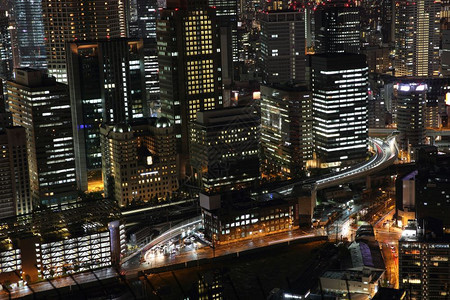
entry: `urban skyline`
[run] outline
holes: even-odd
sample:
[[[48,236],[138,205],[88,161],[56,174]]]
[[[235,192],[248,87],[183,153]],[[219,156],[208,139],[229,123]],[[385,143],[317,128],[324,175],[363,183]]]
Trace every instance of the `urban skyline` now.
[[[449,296],[450,274],[450,67],[449,1],[378,0],[367,2],[340,0],[314,1],[280,0],[4,0],[0,4],[0,298],[46,299],[52,292],[61,297],[112,299],[319,299],[445,299]]]

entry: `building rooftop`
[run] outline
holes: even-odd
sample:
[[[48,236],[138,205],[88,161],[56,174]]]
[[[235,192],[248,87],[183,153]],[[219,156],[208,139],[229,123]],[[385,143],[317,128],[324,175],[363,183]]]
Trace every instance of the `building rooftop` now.
[[[402,289],[398,289],[390,288],[380,287],[378,291],[371,300],[401,300],[406,298],[406,291]]]
[[[344,258],[342,262],[342,269],[356,269],[361,270],[365,268],[369,268],[379,270],[384,270],[385,266],[383,258],[377,241],[369,241],[359,240],[361,241],[356,241],[350,244],[348,248],[350,255]]]
[[[443,229],[438,227],[436,231],[436,226],[442,226],[440,222],[433,219],[427,218],[428,219],[414,220],[409,220],[401,235],[400,242],[418,242],[441,243],[447,245],[442,247],[450,248],[450,235],[444,233]],[[435,220],[437,224],[432,224]]]
[[[78,203],[77,207],[63,210],[46,208],[39,209],[30,214],[13,217],[0,220],[0,251],[7,249],[9,244],[15,244],[19,239],[35,236],[39,236],[43,242],[51,242],[95,233],[107,230],[109,221],[110,222],[122,219],[120,209],[116,203],[108,199],[102,199],[100,200],[88,200]]]
[[[385,271],[363,270],[359,270],[355,271],[327,271],[320,277],[325,278],[340,280],[346,280],[346,279],[350,281],[362,282],[363,281],[363,277],[367,277],[371,276],[371,282],[376,282],[380,277],[383,273]]]
[[[227,192],[220,194],[220,198],[221,206],[217,213],[221,215],[240,213],[243,211],[258,210],[258,208],[284,205],[288,205],[292,199],[277,193],[273,193],[265,194],[258,196],[250,196],[247,191],[243,190],[238,191],[233,191]]]

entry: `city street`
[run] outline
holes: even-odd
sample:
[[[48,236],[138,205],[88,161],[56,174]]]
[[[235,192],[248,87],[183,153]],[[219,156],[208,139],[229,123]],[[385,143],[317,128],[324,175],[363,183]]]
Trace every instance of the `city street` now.
[[[145,262],[141,263],[137,263],[136,260],[130,261],[122,266],[122,269],[128,274],[143,270],[192,261],[220,256],[266,246],[298,239],[312,237],[320,234],[313,230],[307,231],[298,229],[293,231],[277,233],[271,235],[253,238],[222,245],[216,245],[215,249],[209,246],[205,246],[197,249],[190,246],[188,250],[190,250],[175,254],[152,254],[151,251],[147,251],[144,255]]]
[[[392,210],[377,222],[374,227],[376,238],[382,247],[382,251],[385,262],[387,274],[387,277],[391,286],[398,289],[398,241],[401,235],[401,229],[393,226],[391,221],[395,210]],[[383,225],[386,221],[386,226]]]

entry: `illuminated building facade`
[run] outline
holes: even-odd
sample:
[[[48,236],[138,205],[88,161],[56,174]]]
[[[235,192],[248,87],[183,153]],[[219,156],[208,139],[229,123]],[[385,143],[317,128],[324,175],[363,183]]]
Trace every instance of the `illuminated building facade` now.
[[[312,137],[312,114],[311,91],[304,86],[290,86],[286,85],[272,86],[261,85],[261,131],[262,163],[262,170],[268,174],[279,175],[287,178],[291,178],[301,176],[301,171],[305,169],[307,160],[312,159],[313,144]]]
[[[284,198],[280,195],[276,194],[267,194],[257,199],[251,198],[243,192],[230,192],[232,193],[214,194],[200,194],[200,205],[202,208],[202,217],[205,230],[205,237],[213,243],[223,243],[232,242],[241,239],[247,239],[279,232],[291,230],[298,225],[298,204],[297,199]]]
[[[2,281],[8,280],[13,283],[23,280],[29,283],[105,267],[117,266],[125,251],[125,227],[120,221],[121,216],[119,208],[108,199],[80,203],[77,208],[73,208],[60,211],[42,210],[36,210],[31,214],[22,216],[19,223],[17,218],[10,218],[1,220],[0,241],[0,277]],[[14,274],[15,270],[20,272]]]
[[[106,40],[112,38],[126,37],[127,33],[125,17],[125,8],[123,0],[112,0],[108,1],[100,0],[62,0],[58,1],[46,0],[42,0],[42,10],[44,26],[45,47],[47,55],[48,67],[49,74],[56,77],[57,81],[67,83],[66,62],[66,55],[65,51],[67,42],[80,41]]]
[[[393,85],[385,82],[384,78],[378,74],[370,73],[369,76],[369,86],[368,109],[368,128],[384,128],[388,124],[392,123],[391,115],[388,111],[389,103],[393,103],[392,102]]]
[[[399,241],[399,287],[408,291],[408,298],[412,300],[437,299],[445,299],[449,294],[449,290],[448,283],[450,279],[450,270],[449,266],[450,250],[450,240],[447,236],[431,235],[431,232],[425,232],[425,229],[420,222],[412,221],[406,227]]]
[[[0,182],[2,183],[0,186],[0,218],[8,217],[31,212],[33,207],[30,191],[30,181],[27,154],[25,129],[20,127],[8,127],[3,130],[0,128]]]
[[[261,25],[260,48],[260,59],[262,75],[262,82],[265,84],[294,82],[295,83],[305,83],[305,27],[304,12],[287,10],[278,11],[275,10],[271,11],[262,11],[257,15]]]
[[[12,10],[14,22],[14,35],[13,39],[14,47],[17,47],[17,55],[15,58],[19,60],[14,62],[15,67],[29,67],[39,69],[45,69],[47,66],[47,60],[44,35],[44,22],[42,12],[42,0],[14,0],[12,3]]]
[[[351,3],[337,0],[332,0],[334,1],[327,2],[323,5],[319,5],[314,15],[315,21],[315,53],[321,54],[324,53],[340,53],[344,52],[349,53],[360,53],[361,43],[361,31],[360,8]]]
[[[15,81],[7,81],[8,102],[14,125],[24,127],[26,132],[26,138],[30,176],[31,195],[35,205],[44,204],[48,206],[61,205],[76,201],[77,197],[73,139],[71,120],[69,94],[66,85],[55,82],[55,78],[48,77],[40,71],[26,68],[15,70]]]
[[[157,115],[157,105],[156,101],[159,101],[160,96],[159,94],[158,57],[156,39],[156,23],[159,16],[158,5],[157,0],[135,0],[131,2],[132,5],[130,10],[129,37],[134,38],[143,38],[144,54],[145,83],[149,105],[148,108],[153,116]]]
[[[347,161],[364,159],[367,155],[368,141],[368,114],[367,110],[368,100],[368,69],[364,55],[352,54],[322,54],[310,56],[313,121],[313,136],[315,144],[315,152],[323,167],[338,166]]]
[[[408,147],[424,144],[425,140],[425,119],[426,97],[428,88],[426,84],[414,83],[399,83],[394,90],[396,96],[397,108],[397,128],[400,132],[399,139],[399,147],[404,150],[408,150]]]
[[[0,9],[0,76],[3,80],[11,78],[13,69],[13,56],[11,34],[10,25],[10,21],[8,12]]]
[[[388,47],[373,46],[369,47],[365,47],[361,52],[366,55],[370,74],[371,73],[386,73],[390,70],[391,64],[390,54],[390,50]]]
[[[177,141],[177,151],[181,154],[180,175],[184,176],[189,153],[189,143],[188,122],[195,120],[197,112],[216,109],[223,106],[222,92],[221,63],[219,36],[219,31],[216,21],[215,10],[208,7],[207,1],[194,1],[181,0],[177,1],[168,1],[167,8],[161,11],[161,18],[157,24],[159,74],[161,95],[161,115],[169,119],[174,128]]]
[[[396,2],[395,11],[395,76],[428,76],[439,75],[440,63],[439,51],[440,45],[440,19],[441,5],[440,1],[427,0],[419,1],[402,0]]]
[[[211,111],[198,112],[196,121],[191,122],[190,127],[190,161],[196,177],[202,189],[210,191],[213,190],[229,190],[252,186],[257,182],[260,177],[259,162],[259,151],[260,121],[254,107],[234,107]]]
[[[441,2],[442,6],[441,11],[441,51],[440,55],[441,63],[441,72],[444,77],[450,76],[450,0],[442,0]]]
[[[152,118],[137,121],[129,125],[119,124],[110,126],[103,124],[100,130],[102,151],[102,170],[106,197],[114,198],[123,207],[135,201],[145,201],[169,198],[174,191],[178,189],[176,151],[173,127],[167,118]]]
[[[132,39],[112,39],[108,41],[96,42],[78,42],[68,44],[67,53],[67,66],[72,116],[72,124],[74,135],[77,180],[78,188],[84,191],[88,189],[88,172],[101,170],[101,157],[99,125],[103,122],[109,124],[129,121],[147,116],[147,106],[144,65],[144,48],[142,40]]]
[[[220,28],[220,42],[222,61],[222,68],[223,80],[231,80],[234,76],[234,67],[238,60],[238,31],[237,27],[238,23],[238,1],[234,0],[208,0],[209,6],[215,9],[217,21]]]

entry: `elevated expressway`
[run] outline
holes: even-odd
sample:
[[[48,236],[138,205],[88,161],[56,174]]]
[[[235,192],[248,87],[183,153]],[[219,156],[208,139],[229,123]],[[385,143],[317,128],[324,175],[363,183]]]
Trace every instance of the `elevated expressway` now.
[[[295,182],[271,191],[286,195],[290,194],[295,186],[310,186],[314,192],[315,199],[315,191],[325,188],[345,183],[359,177],[369,175],[385,168],[392,164],[397,159],[398,153],[398,149],[394,136],[385,141],[375,138],[371,138],[370,142],[375,151],[374,155],[367,161],[351,167],[341,172],[331,174],[318,178]],[[175,226],[129,256],[122,260],[122,268],[130,270],[141,265],[139,259],[144,254],[153,247],[161,243],[168,241],[181,235],[182,236],[201,227],[202,223],[201,216],[187,220]]]
[[[346,183],[354,179],[370,175],[387,167],[394,163],[397,158],[399,152],[395,137],[389,137],[386,141],[376,138],[370,138],[369,141],[375,151],[374,155],[367,161],[351,167],[343,171],[336,173],[326,175],[322,177],[295,182],[274,190],[273,192],[277,192],[284,195],[290,194],[295,186],[310,186],[311,190],[315,190],[315,191],[334,186]]]

